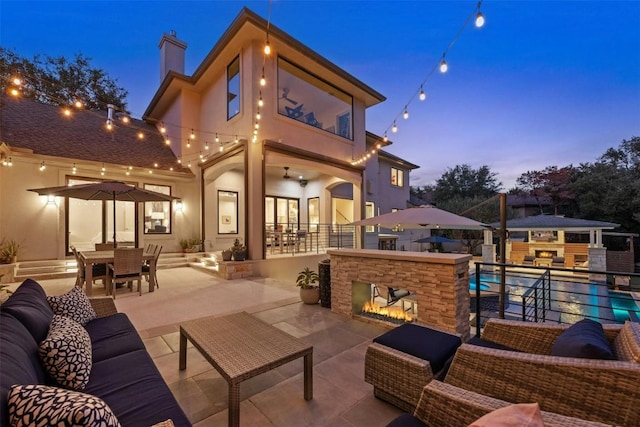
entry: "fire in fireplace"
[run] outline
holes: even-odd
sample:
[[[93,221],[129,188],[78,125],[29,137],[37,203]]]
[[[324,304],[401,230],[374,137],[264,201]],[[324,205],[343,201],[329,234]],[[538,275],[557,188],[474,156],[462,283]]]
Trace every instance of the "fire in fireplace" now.
[[[552,258],[556,256],[557,256],[557,251],[549,250],[536,250],[535,253],[535,257],[538,258]]]
[[[363,304],[360,314],[366,317],[370,317],[375,319],[398,324],[413,322],[414,318],[411,314],[407,313],[401,306],[382,306],[379,304],[368,301]]]

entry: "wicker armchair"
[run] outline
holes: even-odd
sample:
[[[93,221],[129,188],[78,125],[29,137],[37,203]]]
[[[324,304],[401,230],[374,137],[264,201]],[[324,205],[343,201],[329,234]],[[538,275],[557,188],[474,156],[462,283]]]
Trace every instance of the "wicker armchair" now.
[[[469,425],[482,416],[497,409],[510,405],[512,403],[482,395],[435,380],[424,387],[420,400],[413,416],[430,427],[455,427]],[[607,424],[587,421],[554,413],[542,411],[545,427],[561,426],[568,427],[603,427]],[[390,426],[409,424],[398,419],[398,424],[391,423]]]
[[[617,360],[601,360],[551,356],[550,352],[555,340],[569,325],[524,322],[499,319],[489,319],[482,334],[482,338],[520,351],[511,351],[465,344],[459,347],[445,379],[449,384],[499,399],[516,403],[538,402],[542,410],[584,419],[617,425],[640,426],[640,412],[638,408],[640,401],[640,324],[628,322],[624,325],[602,325]]]
[[[107,273],[108,287],[114,298],[116,297],[116,283],[129,283],[131,287],[134,280],[138,280],[138,288],[141,296],[142,264],[143,248],[117,248],[114,252],[114,263],[107,265]]]

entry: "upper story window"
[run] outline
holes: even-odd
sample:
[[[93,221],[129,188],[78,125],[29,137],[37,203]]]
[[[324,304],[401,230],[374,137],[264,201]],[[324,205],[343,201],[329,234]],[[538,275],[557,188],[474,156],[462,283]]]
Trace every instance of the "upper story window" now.
[[[227,119],[229,120],[239,114],[240,110],[240,60],[238,55],[227,67]]]
[[[373,202],[366,202],[365,205],[365,218],[370,218],[375,216],[375,206]],[[365,232],[374,232],[375,230],[375,226],[366,226],[365,228]]]
[[[401,187],[405,186],[404,185],[404,171],[400,169],[395,168],[391,168],[391,185]]]
[[[343,92],[335,87],[305,71],[282,58],[278,58],[278,113],[291,118],[351,140],[353,139],[353,97]]]

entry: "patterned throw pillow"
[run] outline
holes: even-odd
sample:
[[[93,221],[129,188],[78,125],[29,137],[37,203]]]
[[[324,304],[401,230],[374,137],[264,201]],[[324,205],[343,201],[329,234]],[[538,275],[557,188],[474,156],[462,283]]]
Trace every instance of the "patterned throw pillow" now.
[[[74,287],[68,292],[59,296],[47,296],[47,300],[52,309],[55,314],[69,317],[84,326],[90,321],[97,317],[96,313],[87,297],[80,287]]]
[[[90,337],[85,329],[77,322],[65,316],[54,315],[46,338],[41,343],[39,347],[39,355],[45,371],[61,386],[75,390],[83,390],[88,383],[92,366],[92,349]]]
[[[43,425],[52,426],[56,425],[75,426],[120,427],[119,422],[107,404],[99,398],[85,393],[42,385],[13,385],[9,391],[7,401],[9,418],[12,426],[22,426]]]

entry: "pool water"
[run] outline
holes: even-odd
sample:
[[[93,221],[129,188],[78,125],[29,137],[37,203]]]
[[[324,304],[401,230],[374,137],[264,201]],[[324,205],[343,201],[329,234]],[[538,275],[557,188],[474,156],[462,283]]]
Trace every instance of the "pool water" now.
[[[480,290],[483,291],[489,290],[492,287],[486,282],[482,282],[481,280],[480,286]],[[471,291],[475,291],[476,289],[476,284],[475,279],[474,281],[470,281],[470,285],[469,287]]]
[[[609,291],[609,296],[614,315],[616,321],[622,323],[628,320],[637,320],[640,315],[640,308],[632,296],[626,293],[622,292]]]

